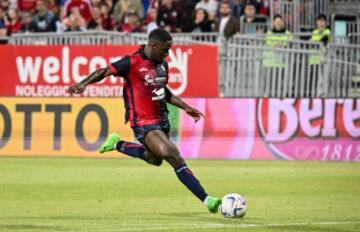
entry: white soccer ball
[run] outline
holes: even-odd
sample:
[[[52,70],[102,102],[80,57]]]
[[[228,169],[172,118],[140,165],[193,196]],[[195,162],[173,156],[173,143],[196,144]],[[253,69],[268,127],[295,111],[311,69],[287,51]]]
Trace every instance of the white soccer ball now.
[[[235,193],[232,193],[225,195],[222,200],[221,208],[221,212],[224,217],[229,218],[242,218],[246,214],[247,208],[247,203],[245,199],[240,195]]]

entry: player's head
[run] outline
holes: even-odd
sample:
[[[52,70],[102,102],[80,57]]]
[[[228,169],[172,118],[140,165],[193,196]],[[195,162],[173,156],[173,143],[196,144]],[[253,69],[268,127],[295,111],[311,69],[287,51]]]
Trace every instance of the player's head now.
[[[161,61],[165,59],[165,58],[168,54],[172,44],[172,38],[170,34],[166,31],[158,28],[151,31],[148,37],[148,45],[147,45],[150,57],[149,58],[154,60]]]

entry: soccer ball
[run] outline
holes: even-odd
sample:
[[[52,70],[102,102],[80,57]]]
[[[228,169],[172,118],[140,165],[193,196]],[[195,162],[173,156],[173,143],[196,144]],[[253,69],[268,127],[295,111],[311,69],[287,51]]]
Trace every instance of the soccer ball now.
[[[222,200],[221,208],[221,212],[224,217],[229,218],[243,218],[247,210],[247,203],[245,199],[240,195],[235,193],[231,193],[226,195],[225,195]]]

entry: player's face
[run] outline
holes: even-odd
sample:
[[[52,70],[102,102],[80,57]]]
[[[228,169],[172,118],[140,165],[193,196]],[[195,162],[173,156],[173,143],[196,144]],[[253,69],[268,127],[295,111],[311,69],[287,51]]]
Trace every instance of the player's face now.
[[[153,59],[157,60],[158,61],[162,61],[168,56],[170,48],[171,48],[172,44],[172,42],[171,41],[165,42],[161,42],[157,41],[153,44],[152,49],[152,55]]]

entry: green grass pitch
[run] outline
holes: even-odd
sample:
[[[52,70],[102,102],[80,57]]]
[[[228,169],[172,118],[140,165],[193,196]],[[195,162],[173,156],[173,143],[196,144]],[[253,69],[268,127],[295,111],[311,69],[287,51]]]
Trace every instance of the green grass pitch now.
[[[170,166],[166,164],[161,167],[150,166],[139,160],[129,159],[40,158],[0,158],[0,231],[12,232],[17,231],[26,232],[33,231],[42,232],[61,231],[84,232],[165,231],[252,231],[256,232],[269,231],[308,231],[331,232],[360,231],[360,163],[291,162],[279,161],[188,161],[189,166],[210,194],[220,196],[230,192],[240,193],[248,200],[249,208],[244,219],[225,219],[219,214],[214,215],[207,212],[206,208],[180,183]]]

